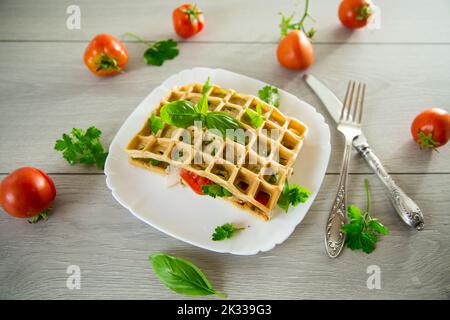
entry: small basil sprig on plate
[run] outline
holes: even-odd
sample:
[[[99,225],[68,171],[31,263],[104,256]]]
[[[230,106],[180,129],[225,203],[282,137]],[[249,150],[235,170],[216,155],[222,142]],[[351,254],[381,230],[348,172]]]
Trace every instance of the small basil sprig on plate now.
[[[150,256],[149,259],[157,276],[165,286],[177,293],[192,296],[203,296],[215,294],[222,298],[226,298],[226,295],[220,293],[215,290],[200,269],[189,261],[162,253],[155,253]]]
[[[279,102],[280,98],[278,90],[278,88],[269,85],[265,85],[262,89],[258,91],[259,98],[263,101],[277,108],[279,107]]]
[[[244,230],[246,228],[238,228],[234,226],[234,225],[230,223],[226,223],[225,225],[219,226],[216,227],[214,232],[212,235],[212,240],[215,241],[219,241],[231,238],[234,234],[235,232],[240,230]]]
[[[290,185],[286,179],[286,181],[283,188],[279,198],[276,204],[287,213],[290,205],[295,207],[300,203],[306,202],[310,194],[309,190],[296,184]]]
[[[150,65],[160,66],[167,60],[171,60],[175,58],[179,54],[179,50],[177,47],[177,42],[172,39],[163,40],[152,42],[147,41],[140,36],[133,33],[128,32],[124,34],[129,36],[144,44],[148,46],[148,49],[144,53],[144,58],[147,64]]]
[[[246,109],[246,112],[249,118],[253,128],[257,129],[258,128],[264,123],[264,119],[262,116],[262,109],[260,104],[257,104],[256,107],[256,112],[251,109]]]
[[[368,181],[369,180],[365,179],[366,203],[366,209],[363,214],[358,207],[351,205],[347,208],[349,223],[342,226],[342,230],[346,235],[346,243],[347,247],[353,250],[361,249],[363,251],[368,254],[375,250],[375,246],[378,241],[378,235],[387,235],[389,232],[388,228],[383,225],[379,220],[371,217],[369,213],[370,205],[370,197]]]
[[[169,103],[163,106],[160,111],[160,115],[162,120],[167,123],[174,126],[184,128],[194,125],[194,121],[200,121],[209,129],[217,129],[224,137],[227,130],[235,130],[241,127],[237,120],[226,113],[222,112],[208,112],[208,102],[206,94],[207,94],[210,88],[209,81],[209,77],[203,87],[202,93],[203,93],[202,97],[199,102],[195,105],[190,101],[184,100],[180,100]]]

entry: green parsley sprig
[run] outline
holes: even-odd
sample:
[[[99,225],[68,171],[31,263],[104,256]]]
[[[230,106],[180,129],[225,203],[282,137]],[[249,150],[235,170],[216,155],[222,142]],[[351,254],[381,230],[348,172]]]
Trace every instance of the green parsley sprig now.
[[[239,228],[230,223],[226,223],[225,225],[219,226],[216,227],[214,232],[212,235],[212,240],[215,241],[220,241],[231,238],[234,234],[235,232],[246,229],[244,228]]]
[[[357,207],[351,204],[347,209],[349,223],[342,226],[342,230],[346,235],[346,243],[347,247],[353,250],[361,250],[368,254],[374,251],[378,240],[378,235],[387,235],[389,232],[388,228],[383,225],[379,220],[371,217],[369,213],[370,205],[370,197],[368,181],[369,180],[365,179],[366,203],[366,209],[364,213]]]
[[[93,126],[84,131],[84,130],[77,128],[73,128],[70,134],[63,133],[62,139],[58,139],[55,144],[54,149],[63,153],[63,157],[72,165],[77,163],[88,164],[95,164],[98,168],[103,170],[108,153],[104,151],[102,144],[99,139],[101,135],[101,131]]]
[[[290,185],[286,179],[286,181],[283,188],[279,198],[276,204],[287,213],[290,205],[296,207],[299,203],[303,203],[307,201],[311,192],[308,189],[295,184]]]
[[[175,58],[179,54],[179,50],[177,46],[177,42],[173,39],[161,40],[153,42],[147,41],[140,36],[133,33],[128,32],[124,34],[129,36],[144,44],[148,46],[147,50],[144,53],[144,58],[147,64],[150,65],[160,66],[167,60],[171,60]]]
[[[280,96],[278,90],[278,88],[270,85],[267,85],[258,91],[259,98],[263,101],[277,108],[279,108],[279,104]]]

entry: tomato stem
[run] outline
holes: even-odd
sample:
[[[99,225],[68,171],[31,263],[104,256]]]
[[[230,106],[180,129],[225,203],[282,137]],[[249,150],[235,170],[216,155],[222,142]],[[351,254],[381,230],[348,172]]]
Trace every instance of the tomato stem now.
[[[305,9],[302,17],[299,22],[294,23],[290,23],[294,16],[294,12],[293,14],[291,14],[287,19],[283,13],[280,13],[282,17],[282,20],[279,26],[281,30],[281,37],[285,37],[290,30],[300,30],[304,32],[310,39],[314,36],[315,32],[314,28],[312,28],[308,31],[307,32],[304,26],[304,21],[308,18],[315,22],[314,18],[309,14],[309,0],[305,0]]]
[[[128,32],[127,31],[124,35],[128,36],[135,39],[139,42],[145,44],[149,46],[153,45],[154,42],[151,42],[146,40],[142,37],[134,33]]]
[[[34,216],[29,220],[27,221],[31,224],[34,224],[42,220],[46,221],[48,218],[48,214],[49,210],[46,210]]]
[[[433,134],[431,132],[428,134],[424,134],[426,133],[420,130],[418,133],[418,142],[421,148],[426,149],[433,149],[437,151],[439,151],[435,148],[437,147],[441,144],[439,142],[434,140],[433,138]]]
[[[105,70],[120,70],[120,67],[119,67],[116,59],[106,54],[102,53],[99,61],[96,62],[97,67],[96,71]]]

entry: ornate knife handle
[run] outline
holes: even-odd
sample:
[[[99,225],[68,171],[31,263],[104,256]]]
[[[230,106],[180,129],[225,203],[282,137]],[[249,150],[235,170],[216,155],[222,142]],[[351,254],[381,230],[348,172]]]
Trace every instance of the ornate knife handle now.
[[[388,190],[391,201],[398,214],[405,223],[414,228],[420,231],[423,230],[424,222],[423,214],[417,204],[409,197],[402,190],[395,182],[387,172],[381,163],[379,159],[373,152],[367,143],[354,144],[355,147],[361,155],[367,162]]]

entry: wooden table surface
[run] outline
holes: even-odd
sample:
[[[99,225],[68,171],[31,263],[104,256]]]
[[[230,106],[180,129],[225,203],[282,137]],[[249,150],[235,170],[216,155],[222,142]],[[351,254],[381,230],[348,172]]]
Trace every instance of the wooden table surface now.
[[[382,239],[375,252],[369,255],[345,250],[338,259],[330,260],[324,252],[323,228],[335,191],[343,148],[343,139],[336,131],[324,107],[302,80],[302,73],[289,71],[278,65],[275,54],[278,38],[279,11],[302,13],[303,1],[196,1],[206,14],[206,29],[198,36],[180,43],[180,56],[161,67],[146,66],[141,57],[145,46],[132,41],[125,41],[131,57],[124,74],[106,79],[96,78],[88,72],[82,61],[83,50],[94,35],[105,32],[120,36],[129,30],[150,39],[174,37],[171,22],[171,12],[180,1],[110,1],[76,1],[81,9],[81,30],[70,30],[66,28],[67,7],[75,1],[2,0],[0,6],[0,179],[17,167],[34,166],[49,172],[59,191],[49,221],[33,225],[0,213],[0,298],[39,299],[117,299],[183,299],[167,289],[156,279],[148,260],[148,255],[157,251],[167,252],[190,260],[201,267],[217,289],[228,294],[231,299],[311,299],[450,298],[450,147],[442,148],[439,153],[422,151],[411,141],[409,127],[414,116],[424,108],[437,106],[450,111],[450,1],[434,0],[432,7],[420,0],[376,0],[382,11],[381,29],[376,31],[362,30],[353,33],[343,29],[337,18],[338,1],[312,1],[311,13],[317,21],[314,26],[317,30],[314,45],[316,62],[307,72],[319,77],[342,98],[348,79],[364,81],[368,86],[365,113],[364,130],[370,143],[396,181],[420,206],[425,216],[425,230],[420,233],[409,228],[397,217],[380,183],[363,160],[354,154],[349,181],[350,203],[364,205],[363,180],[367,177],[371,184],[373,199],[373,214],[388,226],[392,233]],[[103,132],[103,140],[107,146],[124,120],[147,94],[172,74],[196,66],[219,67],[260,79],[292,93],[316,107],[330,125],[332,141],[332,155],[322,187],[307,216],[285,243],[268,252],[252,256],[237,256],[209,252],[171,238],[138,220],[116,202],[106,186],[104,174],[94,168],[68,165],[53,148],[55,140],[74,127],[98,126]],[[81,290],[70,290],[66,287],[67,267],[75,264],[81,268]],[[381,289],[367,289],[367,268],[372,265],[380,266],[381,274]]]

